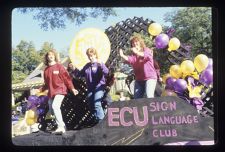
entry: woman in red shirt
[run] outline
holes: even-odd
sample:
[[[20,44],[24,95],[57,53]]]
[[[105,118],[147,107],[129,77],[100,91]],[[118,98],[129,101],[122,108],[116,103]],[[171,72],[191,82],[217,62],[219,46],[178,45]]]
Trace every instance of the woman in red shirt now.
[[[42,90],[48,90],[49,101],[49,108],[51,113],[52,113],[52,109],[55,116],[58,127],[55,132],[56,133],[64,133],[66,129],[65,124],[63,121],[62,115],[60,107],[64,98],[67,93],[68,89],[72,91],[74,95],[78,95],[78,92],[74,87],[70,76],[66,69],[65,70],[64,66],[59,63],[58,62],[58,58],[57,53],[54,50],[48,51],[45,56],[45,65],[47,66],[44,71],[44,79],[45,85]]]

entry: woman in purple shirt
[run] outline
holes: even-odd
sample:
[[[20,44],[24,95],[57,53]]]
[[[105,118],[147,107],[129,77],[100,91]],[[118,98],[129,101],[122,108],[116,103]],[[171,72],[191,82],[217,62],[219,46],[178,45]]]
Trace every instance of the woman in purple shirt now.
[[[134,99],[143,98],[145,92],[148,99],[154,97],[154,93],[156,85],[157,79],[157,75],[156,71],[154,67],[153,55],[153,51],[150,48],[146,47],[144,42],[141,38],[137,37],[133,37],[131,40],[131,49],[133,53],[132,55],[128,56],[124,55],[123,51],[124,50],[120,49],[120,56],[129,64],[133,67],[135,76]]]
[[[105,114],[104,113],[101,102],[103,99],[105,89],[106,85],[105,87],[106,82],[105,77],[108,73],[109,71],[107,67],[106,67],[104,63],[99,63],[98,59],[98,55],[96,49],[92,48],[88,48],[90,49],[87,49],[86,53],[90,61],[90,62],[86,64],[80,72],[80,76],[81,76],[85,77],[87,85],[88,93],[88,98],[92,112],[93,112],[97,119],[99,121],[103,119]]]

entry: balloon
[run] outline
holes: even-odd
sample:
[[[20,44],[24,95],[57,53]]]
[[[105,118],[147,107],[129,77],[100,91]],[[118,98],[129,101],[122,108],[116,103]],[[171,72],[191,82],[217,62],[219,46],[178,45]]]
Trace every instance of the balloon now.
[[[182,76],[182,72],[180,66],[178,65],[172,65],[169,70],[171,76],[175,78],[180,78]]]
[[[39,97],[35,95],[32,95],[28,97],[28,103],[27,101],[28,105],[27,104],[28,108],[29,109],[30,109],[38,106],[39,102]]]
[[[161,49],[165,48],[168,44],[169,42],[169,38],[167,34],[162,34],[158,35],[155,39],[155,42],[156,48]]]
[[[69,56],[72,63],[74,65],[80,70],[82,69],[87,62],[89,62],[89,60],[86,54],[87,49],[91,47],[95,48],[96,49],[98,54],[98,58],[100,61],[105,63],[108,59],[110,54],[111,49],[111,45],[108,37],[104,32],[104,31],[94,28],[87,28],[78,32],[72,42],[69,51]]]
[[[177,79],[175,83],[174,81],[174,90],[180,93],[183,93],[187,87],[187,82],[183,79]]]
[[[46,97],[47,93],[48,92],[39,92],[35,95],[40,96],[44,96],[45,95]]]
[[[206,69],[213,69],[213,62],[212,58],[208,58],[208,65]]]
[[[38,96],[34,95],[32,95],[28,97],[28,102],[32,103],[33,104],[37,104],[39,99]]]
[[[194,63],[190,60],[186,60],[182,62],[181,65],[181,71],[186,75],[188,75],[192,73],[193,71],[194,73],[195,68]]]
[[[168,51],[176,50],[180,47],[180,43],[179,38],[178,40],[175,36],[174,38],[171,38],[168,45],[169,45]]]
[[[176,80],[176,79],[172,77],[168,77],[170,78],[167,78],[166,83],[167,88],[170,88],[171,90],[175,89],[173,88],[173,84]]]
[[[175,92],[171,90],[167,90],[167,89],[163,91],[161,95],[162,96],[177,96]]]
[[[45,109],[41,108],[37,109],[37,115],[39,115],[39,116],[45,113]]]
[[[156,23],[154,23],[150,24],[150,26],[148,28],[149,33],[154,36],[155,36],[159,35],[162,31],[162,26],[160,24]]]
[[[37,104],[41,104],[48,103],[49,97],[47,96],[42,96],[44,95],[40,96],[39,97],[39,103]]]
[[[194,65],[198,72],[201,72],[207,68],[208,64],[209,61],[207,56],[203,54],[201,54],[197,55],[194,59]]]
[[[31,119],[33,118],[28,118],[26,119],[26,123],[29,127],[30,126],[36,123],[37,122],[37,118]]]
[[[32,119],[37,118],[37,115],[36,111],[35,111],[32,109],[31,109],[27,111],[27,118],[31,118]]]
[[[165,85],[167,78],[171,77],[172,76],[168,73],[164,75],[163,76],[162,80]]]
[[[210,85],[213,81],[213,70],[211,69],[208,69],[204,70],[201,74],[199,80],[200,78],[200,82],[206,85]]]

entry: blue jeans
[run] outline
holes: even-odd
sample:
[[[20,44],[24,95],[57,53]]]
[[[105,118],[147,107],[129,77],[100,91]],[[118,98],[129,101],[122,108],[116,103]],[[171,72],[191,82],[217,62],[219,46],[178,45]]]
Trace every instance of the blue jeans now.
[[[138,81],[136,79],[134,89],[134,99],[142,98],[144,97],[144,93],[146,93],[147,98],[153,98],[154,96],[155,89],[157,81],[156,79],[148,79],[150,80]]]
[[[101,101],[103,100],[104,92],[104,87],[100,87],[92,91],[89,91],[88,95],[88,99],[91,110],[93,114],[94,114],[98,121],[102,120],[104,117],[105,116],[104,111],[102,106],[102,102]]]

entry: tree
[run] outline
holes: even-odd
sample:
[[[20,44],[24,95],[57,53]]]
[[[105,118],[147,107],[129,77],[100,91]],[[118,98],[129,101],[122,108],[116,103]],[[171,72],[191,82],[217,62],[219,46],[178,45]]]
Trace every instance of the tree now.
[[[164,20],[167,22],[171,22],[173,28],[176,30],[173,36],[178,38],[181,42],[182,43],[187,43],[191,45],[192,47],[191,55],[193,59],[197,54],[203,53],[201,54],[205,54],[209,57],[212,57],[212,38],[211,40],[212,34],[212,19],[211,8],[205,7],[192,7],[190,8],[185,8],[174,11],[166,14]]]
[[[48,51],[49,51],[53,49],[54,49],[54,47],[53,43],[45,42],[44,42],[42,46],[40,51],[39,52],[40,56],[43,62],[44,56]]]
[[[101,16],[103,19],[104,22],[109,16],[116,16],[116,13],[114,9],[113,8],[101,7],[95,8],[97,7],[85,8],[86,7],[82,8],[83,7],[77,8],[72,8],[68,7],[60,8],[45,8],[39,7],[41,8],[19,8],[18,11],[22,13],[34,12],[34,19],[39,21],[40,23],[40,27],[45,30],[48,30],[49,28],[54,29],[61,28],[65,28],[66,26],[66,22],[69,21],[73,23],[74,21],[76,25],[80,25],[83,22],[89,17],[91,17],[95,18],[99,16]]]
[[[16,49],[13,49],[12,52],[12,82],[15,83],[23,81],[25,77],[31,73],[41,61],[41,56],[40,58],[39,52],[36,51],[32,42],[21,41],[16,47]]]

